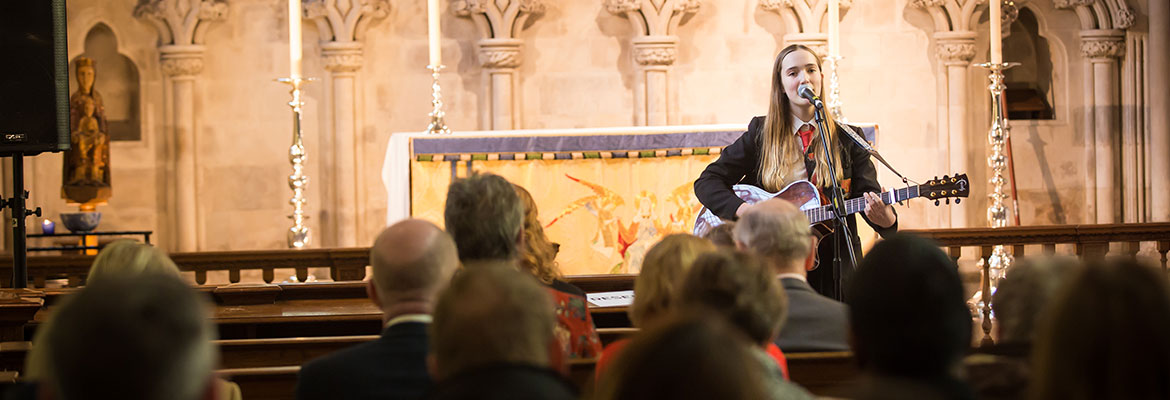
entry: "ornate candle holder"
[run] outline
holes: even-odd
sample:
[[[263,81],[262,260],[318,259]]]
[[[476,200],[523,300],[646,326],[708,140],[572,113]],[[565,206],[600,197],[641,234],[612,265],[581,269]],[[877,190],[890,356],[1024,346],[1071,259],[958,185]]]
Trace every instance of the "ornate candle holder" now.
[[[289,248],[300,249],[306,247],[310,241],[310,229],[305,225],[305,221],[309,218],[305,213],[304,207],[306,202],[304,195],[309,179],[304,173],[304,165],[307,159],[307,155],[302,138],[302,108],[304,104],[302,97],[302,85],[317,80],[313,78],[291,77],[277,79],[278,82],[289,84],[293,88],[289,91],[293,99],[287,103],[291,107],[293,114],[293,134],[292,143],[289,149],[289,158],[293,172],[288,178],[288,183],[293,195],[289,202],[293,207],[293,213],[288,217],[294,221],[287,233],[287,243]]]
[[[842,102],[840,96],[840,90],[838,68],[840,61],[844,57],[838,56],[825,56],[824,61],[829,74],[828,85],[829,90],[827,106],[834,119],[843,123],[848,123],[847,119],[844,115],[842,109]]]
[[[430,119],[430,123],[427,128],[426,132],[430,134],[439,134],[446,135],[451,133],[445,122],[445,113],[443,110],[443,106],[440,83],[439,82],[440,71],[446,67],[442,65],[428,65],[427,67],[432,73],[432,102],[433,110],[429,113]]]
[[[1008,225],[1007,209],[1003,202],[1009,197],[1004,191],[1005,179],[1003,173],[1007,163],[1005,152],[1005,143],[1010,131],[1006,111],[1006,104],[1003,94],[1005,89],[1003,72],[1021,63],[982,63],[974,65],[989,70],[989,89],[992,102],[992,115],[991,126],[988,133],[989,153],[987,161],[991,170],[989,202],[987,210],[987,218],[991,228],[1001,228]],[[1003,278],[1013,259],[1007,254],[1003,245],[997,245],[992,248],[991,254],[980,260],[979,265],[982,271],[981,290],[970,300],[978,305],[983,319],[981,327],[984,333],[982,341],[985,345],[993,343],[990,336],[991,328],[991,298],[995,291],[999,280]]]

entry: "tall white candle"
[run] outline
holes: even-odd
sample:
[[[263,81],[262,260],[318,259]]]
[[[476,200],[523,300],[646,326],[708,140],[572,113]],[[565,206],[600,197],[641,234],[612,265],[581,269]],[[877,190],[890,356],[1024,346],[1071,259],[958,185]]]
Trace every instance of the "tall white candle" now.
[[[441,49],[440,42],[441,38],[440,21],[441,9],[440,11],[439,0],[428,0],[428,28],[429,50],[429,57],[430,65],[435,66],[441,65]]]
[[[290,77],[297,78],[302,76],[302,53],[301,4],[301,0],[288,0],[289,39]]]
[[[830,0],[828,8],[828,30],[829,36],[828,40],[829,46],[829,55],[835,57],[840,57],[840,40],[841,40],[839,28],[839,0]]]
[[[1001,0],[988,0],[990,4],[990,41],[991,63],[996,64],[1002,63],[1001,12]]]

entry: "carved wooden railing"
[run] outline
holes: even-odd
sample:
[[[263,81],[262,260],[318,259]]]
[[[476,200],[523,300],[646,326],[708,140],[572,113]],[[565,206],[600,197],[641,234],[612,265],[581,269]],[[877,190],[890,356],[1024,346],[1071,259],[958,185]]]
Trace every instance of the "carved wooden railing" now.
[[[1040,246],[1040,255],[1049,256],[1057,254],[1057,245],[1072,246],[1074,254],[1083,259],[1102,259],[1108,256],[1137,257],[1144,242],[1150,251],[1148,255],[1167,272],[1167,254],[1170,250],[1170,223],[1141,223],[1135,224],[1059,225],[1045,226],[1027,226],[996,228],[972,228],[925,230],[908,230],[902,231],[930,238],[942,245],[956,262],[963,256],[963,247],[977,247],[982,266],[980,283],[983,341],[984,346],[994,344],[991,338],[992,324],[991,320],[990,259],[995,246],[1003,245],[1015,259],[1031,256],[1025,251],[1028,246]]]

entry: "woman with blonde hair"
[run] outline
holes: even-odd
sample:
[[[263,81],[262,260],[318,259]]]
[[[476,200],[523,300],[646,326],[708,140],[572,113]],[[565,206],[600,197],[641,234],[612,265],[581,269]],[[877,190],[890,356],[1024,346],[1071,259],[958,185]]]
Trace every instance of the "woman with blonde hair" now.
[[[741,137],[721,151],[719,159],[709,165],[695,182],[694,188],[697,199],[718,217],[734,221],[745,209],[747,204],[732,191],[732,185],[745,184],[759,187],[770,192],[780,192],[793,182],[808,180],[822,192],[822,204],[826,204],[826,190],[834,180],[839,183],[845,198],[865,197],[866,206],[862,217],[883,237],[897,232],[897,217],[891,206],[884,204],[875,192],[881,191],[869,153],[848,137],[842,124],[836,122],[830,113],[823,113],[829,152],[838,165],[830,169],[814,116],[816,109],[814,104],[800,95],[801,86],[806,86],[823,98],[821,59],[807,46],[795,44],[783,49],[774,60],[769,108],[766,115],[754,117]],[[842,265],[840,271],[829,268],[819,268],[808,273],[808,280],[811,286],[823,295],[840,300],[844,297],[839,283],[849,278],[854,265]],[[854,216],[846,217],[855,254],[860,258],[861,250]],[[820,260],[832,260],[834,245],[827,243],[817,250]],[[822,243],[836,240],[844,244],[842,229],[835,229]]]
[[[635,294],[633,303],[628,312],[631,321],[634,326],[643,329],[655,324],[671,311],[675,304],[676,293],[692,263],[703,253],[717,250],[716,246],[709,241],[689,234],[677,233],[667,236],[649,249],[644,258],[640,274],[635,279]],[[598,360],[595,373],[599,377],[615,357],[631,340],[625,337],[606,346]]]
[[[521,186],[512,184],[524,207],[523,230],[523,241],[518,264],[521,270],[528,272],[544,284],[553,299],[558,323],[554,332],[560,351],[555,353],[554,365],[560,365],[564,359],[583,359],[596,357],[601,351],[601,343],[591,316],[588,310],[585,292],[561,279],[562,275],[555,261],[557,247],[545,235],[543,228],[539,221],[536,204],[530,193]]]

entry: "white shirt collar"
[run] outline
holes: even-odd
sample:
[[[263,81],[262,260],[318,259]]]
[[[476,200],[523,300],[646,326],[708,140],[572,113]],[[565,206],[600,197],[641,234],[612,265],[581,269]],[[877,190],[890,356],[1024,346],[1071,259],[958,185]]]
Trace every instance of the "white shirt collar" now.
[[[386,323],[384,328],[387,328],[393,325],[397,324],[410,322],[427,323],[427,324],[432,323],[433,319],[432,315],[426,314],[404,314],[394,318],[390,320]]]
[[[791,127],[794,134],[796,134],[802,126],[807,124],[815,126],[814,121],[802,121],[798,116],[792,115]]]
[[[781,273],[776,275],[777,279],[779,280],[787,278],[797,279],[801,281],[807,282],[806,274],[802,273]]]

